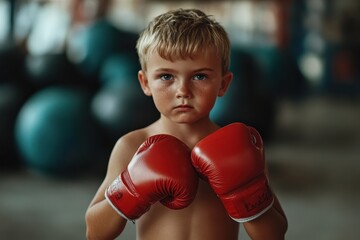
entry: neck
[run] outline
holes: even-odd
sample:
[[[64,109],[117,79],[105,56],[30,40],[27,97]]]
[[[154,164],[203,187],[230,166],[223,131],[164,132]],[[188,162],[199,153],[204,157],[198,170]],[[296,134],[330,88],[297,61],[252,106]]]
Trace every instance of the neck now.
[[[195,122],[189,123],[178,123],[171,121],[163,116],[157,121],[157,125],[159,128],[159,132],[170,134],[178,138],[186,144],[191,148],[200,140],[209,134],[213,132],[220,127],[217,125],[208,118],[205,118]]]

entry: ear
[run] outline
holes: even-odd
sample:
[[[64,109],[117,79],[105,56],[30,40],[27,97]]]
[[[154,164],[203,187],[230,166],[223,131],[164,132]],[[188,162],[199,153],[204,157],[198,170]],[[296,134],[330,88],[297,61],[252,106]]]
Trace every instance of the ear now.
[[[138,73],[138,79],[142,89],[145,95],[150,96],[152,95],[150,89],[148,85],[148,80],[146,74],[143,70],[140,70]]]
[[[224,75],[223,75],[220,88],[218,94],[219,98],[220,97],[224,96],[233,78],[233,74],[232,72],[228,72]]]

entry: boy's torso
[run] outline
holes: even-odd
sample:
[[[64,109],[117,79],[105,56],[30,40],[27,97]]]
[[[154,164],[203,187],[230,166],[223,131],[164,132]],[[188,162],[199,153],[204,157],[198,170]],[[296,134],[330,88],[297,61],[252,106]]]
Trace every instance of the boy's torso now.
[[[201,180],[196,198],[190,206],[181,210],[171,210],[167,208],[159,203],[154,204],[149,211],[136,222],[137,226],[137,239],[140,240],[160,240],[164,239],[181,240],[197,240],[201,239],[212,240],[224,239],[231,240],[237,240],[238,238],[239,224],[232,220],[227,214],[218,198],[207,183]]]
[[[180,210],[172,210],[164,206],[159,202],[152,205],[149,211],[136,221],[137,236],[137,240],[169,240],[200,240],[198,239],[215,240],[223,239],[230,240],[238,240],[239,224],[229,217],[222,204],[207,182],[200,180],[198,190],[196,197],[190,206]],[[140,143],[150,136],[163,132],[158,121],[153,124],[145,128],[132,133],[133,142]],[[187,142],[189,147],[195,144]],[[198,138],[195,143],[200,140]]]

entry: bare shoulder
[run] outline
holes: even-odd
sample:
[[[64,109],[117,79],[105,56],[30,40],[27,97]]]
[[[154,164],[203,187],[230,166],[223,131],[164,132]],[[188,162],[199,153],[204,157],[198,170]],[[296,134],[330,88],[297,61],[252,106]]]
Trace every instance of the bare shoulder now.
[[[118,169],[118,170],[122,170],[126,165],[127,166],[130,161],[132,157],[139,147],[146,139],[148,136],[148,131],[145,129],[140,129],[128,133],[119,138],[115,144],[112,151],[109,162],[109,165],[112,165],[113,169],[116,165],[117,166],[122,169]]]
[[[141,144],[149,137],[159,132],[158,128],[158,124],[156,122],[146,127],[135,130],[128,133],[120,137],[115,144],[111,153],[108,165],[107,174],[107,180],[109,181],[115,178],[118,174],[126,169],[133,156],[138,149]]]

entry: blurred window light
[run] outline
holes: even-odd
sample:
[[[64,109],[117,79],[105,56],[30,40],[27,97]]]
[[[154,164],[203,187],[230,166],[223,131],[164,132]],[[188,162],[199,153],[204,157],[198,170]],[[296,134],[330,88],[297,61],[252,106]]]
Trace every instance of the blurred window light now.
[[[253,19],[254,9],[254,4],[248,1],[243,1],[241,2],[237,2],[232,5],[230,14],[229,25],[227,27],[230,39],[232,40],[233,44],[248,45],[254,43],[254,31],[255,27]]]
[[[254,8],[254,4],[248,1],[244,1],[236,3],[235,3],[232,8],[232,22],[234,26],[245,31],[253,31],[255,27],[254,17],[254,13],[255,9]]]
[[[276,32],[277,30],[277,23],[275,13],[275,9],[273,9],[273,7],[271,3],[265,3],[261,5],[260,5],[256,12],[256,15],[254,20],[260,31],[266,32],[272,34]]]
[[[25,39],[29,34],[31,30],[32,26],[41,7],[40,7],[38,3],[34,2],[27,2],[29,3],[24,3],[18,6],[15,23],[15,38],[18,39]]]
[[[38,54],[54,53],[58,53],[62,52],[65,46],[66,38],[68,30],[70,23],[70,17],[68,13],[63,9],[51,4],[43,6],[37,17],[32,30],[29,36],[28,47],[30,53],[35,55]]]
[[[230,9],[230,17],[227,28],[229,29],[229,34],[235,44],[246,45],[272,45],[276,44],[278,31],[279,31],[279,24],[278,19],[276,15],[279,9],[275,2],[265,2],[243,1],[234,2],[229,9]]]
[[[116,0],[112,1],[108,11],[108,19],[115,25],[119,28],[132,32],[140,32],[144,28],[146,24],[144,22],[143,8],[139,7],[137,1],[127,0]]]
[[[199,7],[197,2],[191,1],[176,1],[174,2],[170,1],[166,4],[165,4],[161,2],[154,2],[149,5],[146,9],[146,14],[145,25],[155,17],[163,13],[164,12],[175,9],[180,8],[186,9],[195,8]]]
[[[300,69],[304,75],[309,81],[313,86],[318,86],[320,83],[323,77],[324,73],[324,65],[323,60],[319,55],[312,53],[307,52],[302,55],[299,60],[299,65]]]

